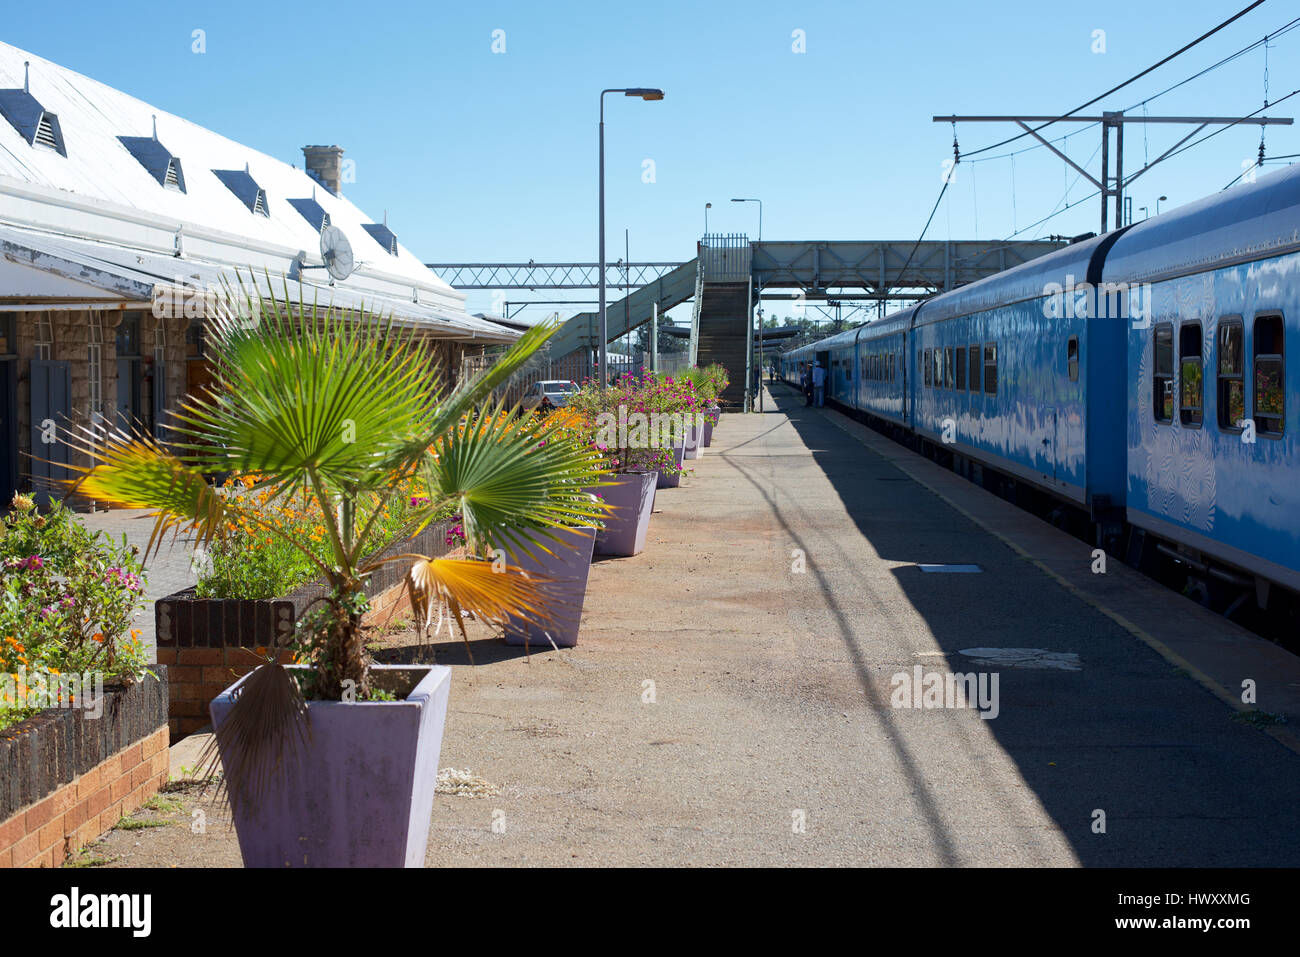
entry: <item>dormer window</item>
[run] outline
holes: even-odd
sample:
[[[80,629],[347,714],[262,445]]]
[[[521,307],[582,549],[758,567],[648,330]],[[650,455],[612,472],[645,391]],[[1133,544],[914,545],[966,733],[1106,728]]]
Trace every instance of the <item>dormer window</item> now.
[[[362,228],[368,232],[389,254],[394,256],[398,255],[397,236],[384,224],[362,224]]]
[[[51,150],[66,157],[66,147],[57,115],[46,110],[27,89],[0,89],[0,113],[31,146]]]
[[[185,189],[183,172],[179,158],[173,154],[155,137],[118,136],[119,140],[125,147],[160,185],[184,193]]]
[[[233,194],[254,214],[270,217],[266,193],[257,183],[247,168],[243,170],[216,170],[212,171]]]
[[[330,216],[319,203],[313,198],[288,199],[289,204],[302,215],[317,233],[321,232],[325,227],[330,225]]]

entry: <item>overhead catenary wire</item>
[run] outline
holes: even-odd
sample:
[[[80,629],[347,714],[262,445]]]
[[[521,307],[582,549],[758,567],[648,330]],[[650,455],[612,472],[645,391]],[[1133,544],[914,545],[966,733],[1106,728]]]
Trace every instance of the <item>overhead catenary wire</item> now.
[[[1019,140],[1033,133],[1037,133],[1056,122],[1068,121],[1069,117],[1128,86],[1201,43],[1262,4],[1265,0],[1255,0],[1246,7],[1202,35],[1116,86],[1065,113],[1057,120],[1050,120],[1033,129],[1025,131],[993,144],[970,152],[967,157],[972,157]]]

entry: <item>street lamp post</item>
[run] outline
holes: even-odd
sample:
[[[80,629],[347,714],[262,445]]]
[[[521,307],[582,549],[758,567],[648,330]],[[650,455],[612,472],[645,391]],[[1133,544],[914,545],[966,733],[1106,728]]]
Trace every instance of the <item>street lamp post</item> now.
[[[758,235],[758,241],[761,242],[762,220],[762,203],[761,199],[751,198],[734,198],[730,200],[735,203],[752,202],[758,203],[759,208]]]
[[[648,101],[661,100],[665,97],[662,90],[651,88],[602,89],[600,96],[599,147],[599,299],[598,308],[599,330],[599,374],[602,388],[608,385],[608,333],[606,309],[605,209],[604,140],[604,95],[608,93],[621,93],[629,97],[638,97]]]
[[[1156,205],[1156,215],[1158,216],[1160,212],[1160,202],[1169,200],[1167,196],[1163,195],[1157,198]]]
[[[708,211],[712,206],[711,202],[705,204],[705,209],[704,218],[705,226],[704,235],[707,236],[708,234]]]
[[[758,383],[754,390],[759,403],[759,408],[762,412],[762,380],[763,346],[762,312],[761,303],[761,285],[759,289],[758,326],[758,359],[755,367],[758,371]],[[755,198],[731,198],[732,203],[754,202],[758,204],[759,210],[758,233],[758,241],[761,241],[762,219],[762,200]]]

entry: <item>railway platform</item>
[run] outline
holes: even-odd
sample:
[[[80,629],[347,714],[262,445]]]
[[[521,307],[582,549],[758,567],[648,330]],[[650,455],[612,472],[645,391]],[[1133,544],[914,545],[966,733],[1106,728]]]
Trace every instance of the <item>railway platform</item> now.
[[[1116,564],[1094,576],[1086,546],[830,409],[807,409],[793,391],[777,385],[759,414],[727,416],[682,488],[660,492],[646,550],[637,558],[598,560],[592,567],[578,647],[529,656],[476,634],[471,666],[458,639],[434,644],[438,662],[454,666],[441,766],[472,772],[479,794],[440,794],[434,806],[428,865],[495,865],[1296,866],[1300,858],[1300,759],[1286,725],[1262,727],[1240,719],[1229,690],[1244,676],[1259,678],[1259,711],[1289,711],[1300,676],[1295,659]],[[193,798],[186,795],[173,827],[114,831],[98,852],[122,865],[239,863],[233,831],[220,826],[198,837],[189,830]],[[933,675],[976,675],[974,700],[925,695]]]

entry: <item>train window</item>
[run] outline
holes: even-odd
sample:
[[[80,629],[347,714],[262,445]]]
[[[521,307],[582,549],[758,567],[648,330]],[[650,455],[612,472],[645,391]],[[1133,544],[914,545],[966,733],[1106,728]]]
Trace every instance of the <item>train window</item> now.
[[[1069,381],[1074,382],[1078,381],[1079,366],[1078,359],[1078,336],[1072,336],[1068,338],[1067,347],[1067,368]]]
[[[1186,323],[1179,327],[1179,408],[1180,422],[1186,426],[1200,427],[1203,420],[1204,390],[1202,354],[1202,328],[1200,323]]]
[[[1283,432],[1285,418],[1284,405],[1284,334],[1282,317],[1278,315],[1265,315],[1255,317],[1253,335],[1254,385],[1253,409],[1257,432],[1262,435],[1280,436]]]
[[[954,351],[952,347],[946,347],[944,351],[944,388],[949,389],[953,388],[954,382]]]
[[[895,354],[891,352],[888,356],[888,381],[894,381],[895,373]]]
[[[923,355],[923,367],[924,385],[928,387],[932,386],[932,379],[931,350],[925,349]]]
[[[957,347],[955,351],[955,361],[954,366],[955,382],[955,388],[960,391],[965,391],[966,387],[966,373],[967,369],[966,358],[966,347]]]
[[[935,388],[941,388],[943,384],[943,349],[935,349],[933,354],[934,368],[933,373]]]
[[[969,383],[971,392],[979,392],[981,389],[981,363],[980,348],[979,344],[975,343],[969,346]]]
[[[1239,432],[1246,415],[1244,396],[1243,325],[1240,317],[1221,319],[1218,326],[1217,341],[1218,345],[1217,366],[1217,421],[1221,430]]]
[[[984,344],[983,350],[984,362],[984,392],[989,395],[996,395],[998,375],[997,364],[997,343],[990,342]]]
[[[1158,422],[1172,422],[1173,414],[1173,342],[1172,323],[1163,323],[1155,326],[1153,339],[1153,417]]]

